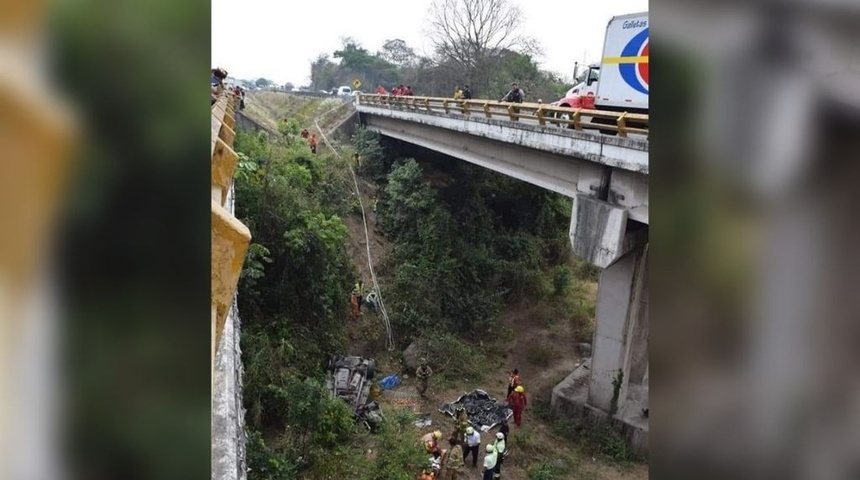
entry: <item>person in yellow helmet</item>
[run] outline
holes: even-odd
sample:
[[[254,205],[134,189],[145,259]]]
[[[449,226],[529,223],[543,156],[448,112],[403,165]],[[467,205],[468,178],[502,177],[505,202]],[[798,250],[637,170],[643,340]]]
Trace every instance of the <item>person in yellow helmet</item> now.
[[[423,436],[421,440],[427,452],[432,454],[436,458],[440,457],[441,452],[439,446],[439,441],[442,436],[442,432],[438,430],[428,433]]]
[[[482,480],[493,480],[498,457],[495,448],[491,443],[486,446],[486,454],[484,458],[484,462],[482,472]]]
[[[519,384],[509,396],[507,400],[513,411],[514,422],[518,427],[521,426],[522,417],[522,413],[527,403],[527,399],[524,393],[524,387]]]

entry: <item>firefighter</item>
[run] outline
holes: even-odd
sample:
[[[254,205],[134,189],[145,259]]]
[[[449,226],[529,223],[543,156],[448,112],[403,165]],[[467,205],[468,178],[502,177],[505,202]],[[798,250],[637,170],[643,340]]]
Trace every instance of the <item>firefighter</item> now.
[[[480,433],[471,427],[466,428],[466,434],[464,438],[465,443],[464,458],[464,462],[470,453],[473,455],[472,461],[472,467],[475,468],[477,463],[480,445],[481,442]]]
[[[446,459],[444,474],[442,478],[444,480],[458,480],[458,478],[464,474],[465,465],[463,456],[462,441],[458,438],[451,438],[449,441],[451,445],[447,460]]]
[[[507,400],[513,411],[513,415],[515,423],[518,427],[521,426],[522,417],[522,413],[527,403],[527,399],[524,393],[524,387],[520,385],[515,388],[513,393],[509,396]]]
[[[420,439],[426,451],[434,456],[434,458],[440,458],[441,452],[438,442],[442,437],[442,431],[437,430],[426,434]]]
[[[359,317],[360,313],[359,306],[359,296],[354,290],[350,297],[350,301],[352,316],[353,321],[357,321]]]
[[[506,447],[505,436],[502,432],[497,432],[496,436],[496,440],[493,446],[495,450],[497,457],[496,463],[494,471],[494,478],[499,480],[500,476],[501,467],[504,459],[507,453]]]
[[[510,396],[514,389],[522,383],[520,378],[518,369],[514,368],[510,373],[509,379],[508,383],[507,396]]]
[[[493,480],[497,461],[497,456],[494,445],[488,444],[486,447],[486,454],[484,458],[483,468],[482,473],[482,480]]]
[[[416,376],[419,381],[418,391],[422,398],[425,394],[428,386],[429,377],[433,374],[432,370],[429,366],[426,358],[422,358],[420,366],[416,369]]]

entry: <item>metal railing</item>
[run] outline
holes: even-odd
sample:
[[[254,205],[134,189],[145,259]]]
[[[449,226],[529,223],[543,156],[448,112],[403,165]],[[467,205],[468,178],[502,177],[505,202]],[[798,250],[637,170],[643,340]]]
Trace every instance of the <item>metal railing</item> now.
[[[542,126],[552,126],[570,128],[580,131],[589,129],[616,134],[621,137],[626,137],[630,134],[648,135],[648,126],[649,116],[645,114],[563,107],[540,103],[513,103],[479,99],[459,99],[436,97],[398,96],[371,94],[361,94],[358,98],[358,104],[387,107],[394,107],[419,113],[426,112],[482,116],[489,119],[503,119],[513,121],[535,121]]]

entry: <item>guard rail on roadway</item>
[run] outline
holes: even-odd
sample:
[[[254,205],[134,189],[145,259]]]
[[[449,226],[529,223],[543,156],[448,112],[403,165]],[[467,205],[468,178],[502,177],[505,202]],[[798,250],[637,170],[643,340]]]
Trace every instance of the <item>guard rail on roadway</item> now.
[[[211,110],[211,180],[212,284],[212,361],[214,369],[215,352],[220,344],[228,310],[232,304],[239,277],[251,236],[247,227],[235,218],[227,203],[228,195],[232,186],[238,155],[232,147],[235,136],[235,111],[236,97],[229,89],[219,93],[217,100]]]
[[[360,94],[357,99],[359,105],[363,104],[423,112],[433,112],[446,114],[455,113],[466,115],[481,115],[487,118],[506,119],[513,121],[535,121],[542,126],[546,125],[571,128],[577,130],[590,129],[613,132],[619,136],[627,138],[628,134],[648,135],[649,115],[641,114],[554,106],[549,104],[537,103],[513,103],[479,99],[458,99],[439,97],[399,96],[372,94]]]

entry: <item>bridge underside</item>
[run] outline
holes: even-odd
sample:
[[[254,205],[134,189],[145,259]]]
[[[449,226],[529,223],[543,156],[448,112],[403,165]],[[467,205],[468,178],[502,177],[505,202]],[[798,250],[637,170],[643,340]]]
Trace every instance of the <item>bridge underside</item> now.
[[[609,207],[625,210],[628,219],[648,224],[648,184],[647,173],[628,170],[565,154],[541,150],[518,144],[516,136],[505,142],[488,136],[471,134],[425,123],[404,121],[398,118],[361,113],[361,121],[370,129],[383,135],[436,151],[536,185],[569,197],[587,197],[605,202]],[[508,128],[514,132],[505,135],[516,135],[516,129]]]

